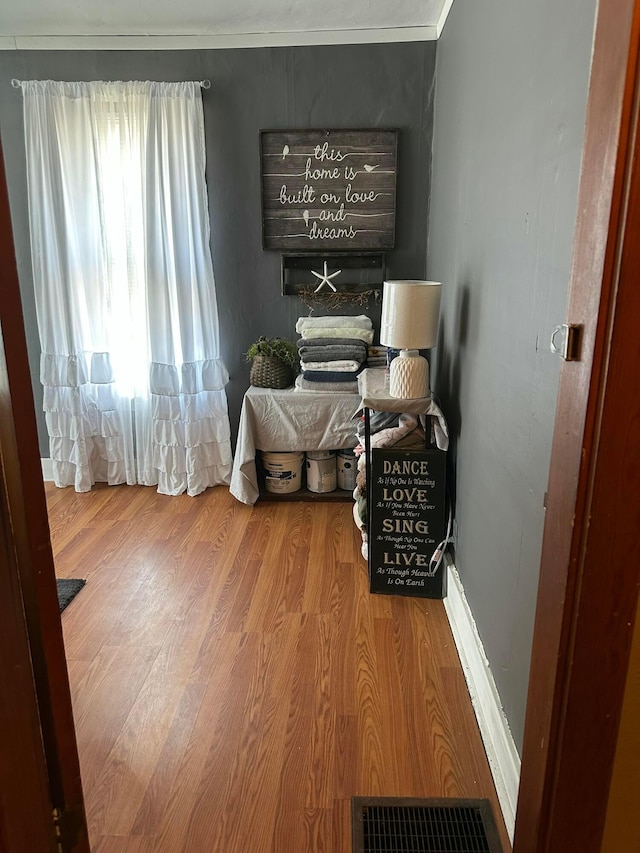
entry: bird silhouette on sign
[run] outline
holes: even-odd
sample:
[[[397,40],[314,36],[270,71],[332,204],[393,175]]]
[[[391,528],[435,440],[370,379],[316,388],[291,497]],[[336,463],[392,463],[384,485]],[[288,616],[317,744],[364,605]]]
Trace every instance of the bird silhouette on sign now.
[[[289,153],[290,149],[288,144],[285,144],[283,148],[282,155],[282,159],[284,160]]]
[[[323,274],[317,272],[313,270],[310,272],[320,280],[320,282],[314,293],[319,292],[326,284],[333,292],[337,292],[336,287],[332,284],[331,280],[341,273],[343,270],[338,270],[329,275],[328,272],[328,264],[326,260],[324,262],[324,270]]]
[[[364,170],[367,172],[372,172],[377,168],[379,167],[379,164],[372,165],[364,164]]]
[[[309,212],[308,210],[304,210],[302,215],[306,225],[308,228],[309,220]]]

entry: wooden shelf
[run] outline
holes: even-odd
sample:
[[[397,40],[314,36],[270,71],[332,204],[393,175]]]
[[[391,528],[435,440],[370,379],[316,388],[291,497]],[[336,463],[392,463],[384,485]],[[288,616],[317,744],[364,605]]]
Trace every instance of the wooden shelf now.
[[[337,488],[331,492],[319,493],[313,492],[304,487],[295,492],[279,494],[270,492],[263,488],[261,488],[258,501],[273,501],[278,502],[287,501],[324,502],[340,502],[353,501],[353,492]]]
[[[322,272],[325,260],[330,272],[340,269],[341,273],[333,283],[340,293],[357,295],[366,291],[381,291],[386,273],[384,252],[338,252],[310,253],[299,253],[281,254],[281,286],[283,295],[298,295],[306,291],[313,292],[318,284],[318,280],[311,271]],[[332,290],[322,290],[322,296],[330,297]]]

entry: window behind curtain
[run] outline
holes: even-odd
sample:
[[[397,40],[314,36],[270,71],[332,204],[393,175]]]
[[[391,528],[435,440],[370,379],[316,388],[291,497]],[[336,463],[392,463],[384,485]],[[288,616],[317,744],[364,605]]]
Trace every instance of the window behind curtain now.
[[[63,83],[38,81],[23,84],[33,267],[42,351],[42,376],[55,479],[59,486],[72,483],[83,492],[96,481],[154,484],[165,494],[196,494],[211,485],[228,482],[232,463],[225,387],[229,377],[220,358],[215,287],[210,252],[202,102],[198,84],[118,83]],[[135,425],[131,418],[132,399],[135,407]]]

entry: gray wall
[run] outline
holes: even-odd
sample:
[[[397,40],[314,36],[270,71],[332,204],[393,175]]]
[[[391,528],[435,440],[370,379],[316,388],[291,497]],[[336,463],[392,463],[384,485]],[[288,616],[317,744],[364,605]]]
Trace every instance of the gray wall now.
[[[0,51],[0,128],[6,164],[12,217],[39,427],[42,456],[50,455],[41,408],[42,393],[37,379],[39,352],[29,249],[21,93],[10,86],[10,78],[77,80],[108,79],[182,80],[210,78],[213,87],[204,94],[213,257],[220,317],[223,356],[232,377],[227,389],[232,430],[235,437],[243,393],[247,389],[249,368],[242,355],[254,339],[262,334],[295,338],[295,320],[308,311],[297,298],[280,296],[280,254],[261,250],[259,166],[259,130],[272,129],[396,127],[400,130],[396,250],[387,254],[387,274],[395,277],[422,278],[425,273],[433,110],[435,43],[188,51],[37,51]],[[369,312],[378,328],[379,306],[371,304]]]
[[[452,428],[451,476],[457,524],[456,563],[518,748],[521,749],[544,514],[543,503],[548,475],[559,366],[548,345],[552,327],[565,319],[595,8],[594,0],[484,1],[456,0],[437,49],[435,125],[427,276],[444,283],[440,338],[435,355],[434,384]]]

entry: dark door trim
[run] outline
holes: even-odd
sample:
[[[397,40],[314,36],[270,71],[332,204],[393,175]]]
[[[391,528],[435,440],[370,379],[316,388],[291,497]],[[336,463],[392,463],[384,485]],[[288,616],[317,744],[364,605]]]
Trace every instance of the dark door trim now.
[[[640,0],[600,0],[597,18],[567,322],[582,326],[581,358],[562,365],[550,474],[514,844],[516,853],[555,853],[600,851],[640,581],[640,393],[639,296],[640,178],[638,168],[638,47],[640,27]]]
[[[36,710],[40,733],[35,732],[32,753],[44,749],[46,780],[50,802],[47,832],[52,832],[52,812],[55,808],[60,815],[64,850],[89,851],[79,765],[48,521],[38,444],[35,414],[13,241],[3,160],[0,155],[0,268],[1,272],[0,337],[2,343],[0,397],[1,522],[4,526],[8,550],[13,556],[12,594],[7,600],[0,596],[1,620],[21,618],[27,631],[28,655],[19,665],[29,672],[37,703]],[[39,822],[40,813],[37,809],[30,817],[30,796],[25,796],[19,802],[26,821]],[[14,809],[7,813],[1,808],[1,822],[17,820],[20,816]],[[25,703],[24,713],[29,720],[34,710]],[[11,846],[10,850],[28,849],[23,846]],[[34,853],[48,848],[33,846]],[[2,683],[11,684],[9,677]]]

